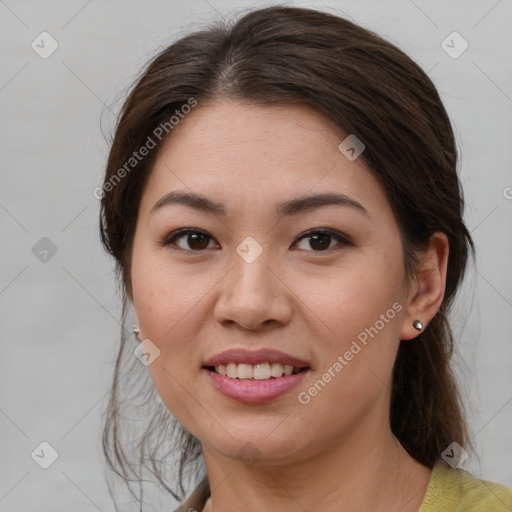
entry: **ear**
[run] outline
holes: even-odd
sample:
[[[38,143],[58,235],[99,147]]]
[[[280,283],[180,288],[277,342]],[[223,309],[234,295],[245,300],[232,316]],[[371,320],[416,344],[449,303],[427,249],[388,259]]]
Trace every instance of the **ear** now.
[[[439,310],[444,297],[449,249],[448,237],[442,232],[436,232],[430,237],[428,248],[418,254],[420,262],[407,299],[401,332],[401,340],[411,340],[421,333],[413,327],[414,320],[420,320],[424,329]]]

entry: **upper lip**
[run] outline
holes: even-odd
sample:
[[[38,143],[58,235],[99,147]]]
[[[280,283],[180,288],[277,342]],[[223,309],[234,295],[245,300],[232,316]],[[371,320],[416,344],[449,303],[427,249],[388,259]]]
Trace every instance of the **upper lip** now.
[[[264,363],[278,363],[284,365],[290,365],[299,368],[309,367],[309,364],[305,361],[293,356],[271,348],[264,348],[257,350],[250,350],[243,348],[233,348],[217,354],[205,361],[204,366],[217,366],[222,364],[237,363],[242,363],[254,365]]]

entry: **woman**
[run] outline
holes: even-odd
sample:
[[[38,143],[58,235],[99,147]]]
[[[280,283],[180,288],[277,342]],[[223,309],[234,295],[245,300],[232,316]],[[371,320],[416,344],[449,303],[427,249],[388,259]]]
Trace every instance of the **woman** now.
[[[471,446],[462,406],[450,365],[452,338],[447,316],[474,245],[462,219],[464,202],[457,172],[457,153],[450,123],[435,87],[423,71],[400,50],[372,33],[344,19],[313,10],[278,6],[250,12],[231,26],[218,25],[185,37],[161,52],[142,74],[122,109],[108,161],[101,201],[101,237],[106,250],[114,257],[123,293],[123,320],[131,307],[139,346],[134,349],[123,330],[104,433],[105,454],[112,468],[126,480],[141,481],[144,466],[176,499],[183,500],[185,476],[206,475],[176,511],[357,510],[416,512],[447,510],[510,510],[512,491],[499,484],[482,481],[460,468]],[[129,442],[122,437],[122,382],[125,369],[132,385],[141,384],[147,424],[136,442],[139,460],[131,461]],[[178,454],[178,491],[170,488],[164,472],[173,454]],[[138,394],[127,399],[136,408]]]

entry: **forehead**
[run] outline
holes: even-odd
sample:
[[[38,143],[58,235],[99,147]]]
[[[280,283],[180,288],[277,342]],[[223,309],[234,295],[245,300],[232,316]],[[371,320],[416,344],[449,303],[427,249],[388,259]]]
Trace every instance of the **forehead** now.
[[[309,107],[303,105],[273,106],[230,100],[218,101],[199,105],[175,127],[164,144],[164,153],[187,151],[187,156],[199,160],[205,159],[211,163],[214,158],[224,165],[236,164],[241,158],[246,164],[250,156],[254,166],[269,164],[275,161],[282,165],[288,161],[295,162],[300,159],[314,157],[318,159],[320,152],[337,147],[346,134],[325,116]],[[184,147],[191,143],[194,147]]]
[[[303,105],[265,106],[230,100],[223,100],[199,105],[175,126],[160,149],[148,179],[142,201],[145,209],[151,208],[160,197],[171,190],[185,190],[216,198],[224,204],[259,202],[273,204],[311,193],[339,192],[350,196],[364,204],[367,210],[389,208],[384,192],[376,179],[360,159],[351,161],[337,148],[348,135],[328,118],[311,108]]]

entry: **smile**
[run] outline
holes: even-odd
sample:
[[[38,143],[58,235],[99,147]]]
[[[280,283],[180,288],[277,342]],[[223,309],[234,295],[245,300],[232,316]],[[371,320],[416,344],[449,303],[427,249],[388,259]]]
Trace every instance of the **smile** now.
[[[271,376],[263,379],[259,379],[252,377],[247,378],[231,377],[218,373],[214,367],[202,368],[210,382],[216,390],[225,396],[234,400],[245,403],[263,403],[273,401],[289,392],[298,386],[311,371],[310,367],[299,369],[294,374],[292,366],[292,374],[285,374],[284,366],[280,377]],[[239,365],[233,364],[238,374],[239,367],[242,367],[242,375],[247,375],[251,372],[257,371],[252,369],[252,365]],[[277,374],[278,367],[274,367],[274,372]],[[249,366],[249,369],[243,369],[244,366]],[[264,370],[268,375],[268,368]]]
[[[208,368],[219,374],[232,379],[242,379],[267,380],[273,378],[278,378],[287,375],[291,375],[299,372],[305,370],[305,368],[298,368],[291,365],[283,365],[279,363],[263,363],[254,365],[241,363],[228,363]]]

